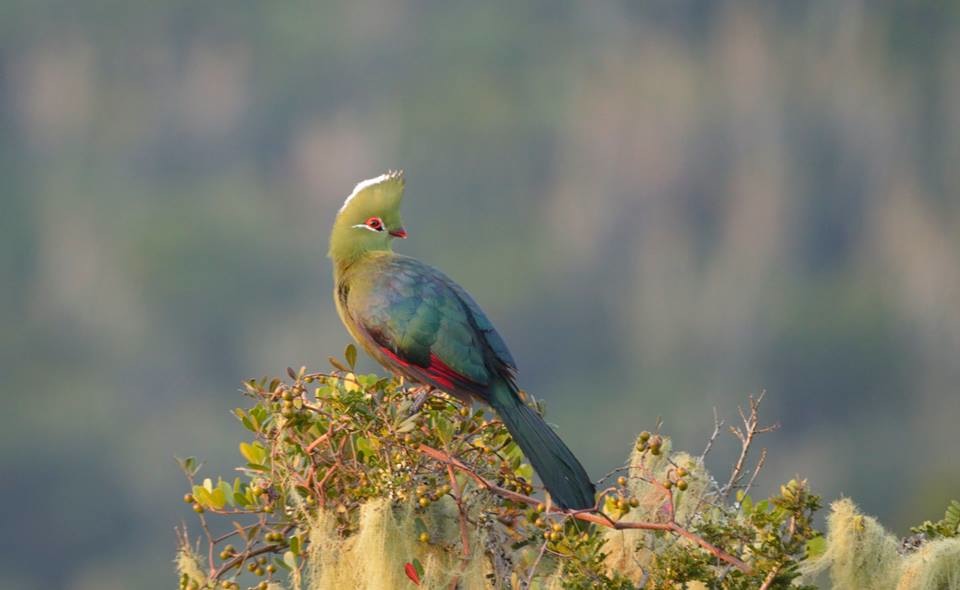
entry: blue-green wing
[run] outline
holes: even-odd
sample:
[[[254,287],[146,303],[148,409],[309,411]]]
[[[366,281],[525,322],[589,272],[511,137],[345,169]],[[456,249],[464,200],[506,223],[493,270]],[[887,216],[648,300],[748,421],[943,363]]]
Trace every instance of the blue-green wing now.
[[[444,386],[448,382],[476,393],[498,376],[511,379],[516,366],[505,344],[489,320],[465,291],[442,273],[412,258],[393,256],[378,265],[371,277],[360,281],[364,287],[351,292],[347,305],[350,316],[387,359],[417,369],[435,383]]]

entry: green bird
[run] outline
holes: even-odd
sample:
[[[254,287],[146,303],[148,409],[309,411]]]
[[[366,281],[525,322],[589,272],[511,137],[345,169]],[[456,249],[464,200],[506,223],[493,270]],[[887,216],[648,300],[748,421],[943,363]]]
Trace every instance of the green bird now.
[[[406,237],[399,210],[404,188],[403,172],[392,172],[358,183],[338,213],[331,233],[329,255],[333,263],[336,308],[349,333],[371,356],[390,371],[411,380],[446,392],[467,403],[478,398],[495,410],[540,477],[555,503],[567,509],[586,509],[595,506],[595,488],[581,464],[553,430],[520,397],[515,377],[517,366],[507,346],[485,314],[465,290],[440,271],[413,258],[393,253],[391,246],[393,239]]]

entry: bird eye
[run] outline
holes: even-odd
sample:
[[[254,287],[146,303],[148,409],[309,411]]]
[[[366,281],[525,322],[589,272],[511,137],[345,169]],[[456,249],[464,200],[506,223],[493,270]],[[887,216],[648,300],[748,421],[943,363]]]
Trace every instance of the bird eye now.
[[[382,231],[384,228],[383,223],[381,219],[377,217],[371,217],[366,221],[366,225],[370,228],[377,231]]]

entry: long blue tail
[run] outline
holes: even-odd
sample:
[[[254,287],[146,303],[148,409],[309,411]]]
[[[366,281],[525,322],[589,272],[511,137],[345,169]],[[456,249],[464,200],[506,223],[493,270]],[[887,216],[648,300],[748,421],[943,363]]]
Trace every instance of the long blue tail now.
[[[585,509],[595,506],[595,488],[581,464],[552,428],[532,409],[524,403],[510,386],[505,383],[491,395],[490,404],[496,411],[518,445],[528,459],[556,504],[567,509]]]

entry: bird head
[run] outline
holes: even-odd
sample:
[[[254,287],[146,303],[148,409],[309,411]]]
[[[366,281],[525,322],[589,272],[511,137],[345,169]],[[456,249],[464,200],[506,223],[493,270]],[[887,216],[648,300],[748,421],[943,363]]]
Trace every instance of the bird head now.
[[[405,238],[407,234],[402,225],[399,210],[404,188],[404,180],[402,171],[389,171],[385,174],[358,183],[343,204],[337,215],[331,235],[329,256],[338,264],[348,264],[358,256],[368,251],[389,250],[392,240],[396,238]]]

